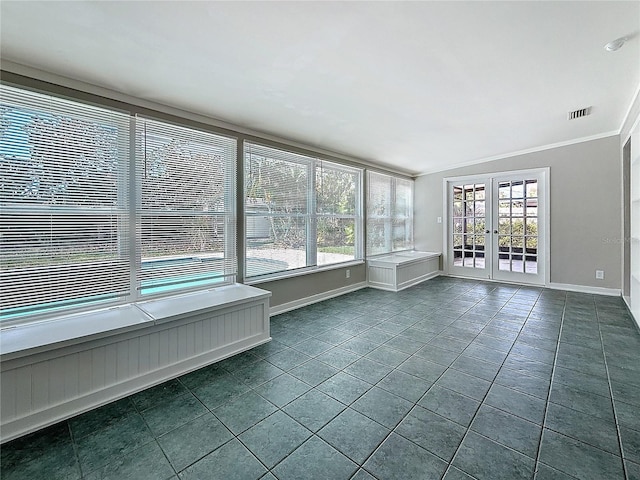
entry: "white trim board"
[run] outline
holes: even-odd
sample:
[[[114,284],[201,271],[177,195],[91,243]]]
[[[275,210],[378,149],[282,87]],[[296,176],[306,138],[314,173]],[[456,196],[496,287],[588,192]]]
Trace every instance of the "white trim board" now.
[[[368,286],[367,282],[360,282],[355,284],[331,290],[293,301],[270,307],[270,316],[276,315],[300,308],[348,293],[359,290]]]
[[[552,282],[545,287],[547,288],[557,290],[562,290],[574,292],[592,294],[612,296],[621,296],[622,294],[621,289],[588,286],[568,284],[564,284]]]

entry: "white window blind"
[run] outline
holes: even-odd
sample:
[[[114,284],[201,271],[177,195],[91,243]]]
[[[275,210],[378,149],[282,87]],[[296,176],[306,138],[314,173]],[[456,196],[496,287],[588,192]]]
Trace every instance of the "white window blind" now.
[[[129,294],[129,210],[128,173],[129,115],[3,85],[0,93],[0,319],[17,319],[42,312],[125,299]]]
[[[245,167],[246,277],[251,277],[331,264],[362,258],[360,233],[361,229],[361,170],[319,160],[315,158],[246,142],[244,151]]]
[[[136,164],[141,192],[139,202],[140,239],[139,278],[137,287],[142,295],[158,294],[178,289],[193,288],[233,281],[236,274],[236,217],[235,213],[236,169],[236,140],[207,132],[138,117],[136,121]]]
[[[383,174],[369,171],[367,179],[367,216],[366,220],[367,232],[367,255],[374,255],[409,249],[413,248],[413,180]]]

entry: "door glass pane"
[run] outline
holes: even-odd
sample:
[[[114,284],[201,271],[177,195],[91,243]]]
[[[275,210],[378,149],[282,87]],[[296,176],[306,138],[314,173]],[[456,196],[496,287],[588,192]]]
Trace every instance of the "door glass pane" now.
[[[537,216],[538,212],[537,207],[538,203],[537,199],[527,199],[526,204],[526,215],[529,216]]]
[[[527,255],[525,265],[525,273],[533,274],[537,274],[538,272],[537,257],[535,256],[531,256]]]
[[[474,262],[473,253],[471,252],[465,252],[464,263],[464,267],[474,267]]]
[[[476,218],[475,221],[475,233],[478,234],[482,234],[484,235],[486,227],[486,222],[484,218]]]
[[[464,189],[465,195],[464,193],[465,200],[469,201],[473,201],[474,199],[474,186],[472,185],[466,185],[465,184]]]
[[[511,213],[512,216],[516,217],[520,217],[524,216],[524,204],[523,200],[512,200]]]
[[[477,200],[484,200],[485,198],[485,189],[483,184],[479,184],[481,185],[476,185],[475,198]]]
[[[530,198],[533,197],[537,197],[537,180],[527,180],[526,183],[526,197]]]
[[[498,230],[499,234],[510,234],[511,232],[511,223],[509,218],[500,218],[498,221]]]
[[[453,235],[453,241],[454,249],[457,248],[462,248],[463,240],[462,235]]]
[[[511,197],[514,198],[523,198],[524,190],[524,188],[523,181],[514,181],[513,183],[512,181]]]
[[[537,235],[538,230],[537,219],[538,218],[527,218],[526,221],[526,225],[525,234],[533,236]]]
[[[506,217],[510,216],[510,201],[499,201],[499,206],[498,204],[499,210],[499,216],[502,217]]]
[[[460,187],[453,187],[453,197],[454,201],[462,201],[462,188]]]
[[[463,202],[461,201],[454,201],[453,204],[453,216],[455,217],[462,216],[463,214]]]
[[[499,198],[502,199],[510,198],[510,183],[508,182],[501,182],[500,181],[498,190],[499,192]]]
[[[453,221],[453,233],[456,234],[462,234],[463,232],[463,219],[461,218],[454,218]],[[454,237],[455,239],[455,234]]]
[[[474,212],[475,210],[475,216],[480,217],[484,217],[485,215],[485,202],[483,201],[476,201],[475,203],[475,207]]]

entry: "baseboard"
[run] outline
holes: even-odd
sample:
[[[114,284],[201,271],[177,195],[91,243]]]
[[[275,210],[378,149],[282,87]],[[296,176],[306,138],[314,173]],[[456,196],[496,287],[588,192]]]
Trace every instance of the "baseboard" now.
[[[271,316],[283,313],[316,303],[325,300],[368,287],[366,282],[360,282],[355,284],[331,290],[293,301],[270,307],[270,314]]]
[[[621,296],[622,293],[620,289],[597,287],[568,284],[553,283],[553,282],[547,285],[546,287],[551,289],[568,291],[582,293],[603,295],[612,296]]]

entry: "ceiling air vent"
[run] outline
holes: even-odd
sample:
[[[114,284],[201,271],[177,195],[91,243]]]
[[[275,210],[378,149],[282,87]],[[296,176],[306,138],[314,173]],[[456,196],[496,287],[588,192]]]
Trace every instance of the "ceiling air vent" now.
[[[591,113],[591,107],[588,107],[584,108],[568,112],[568,120],[571,120],[587,116]]]

